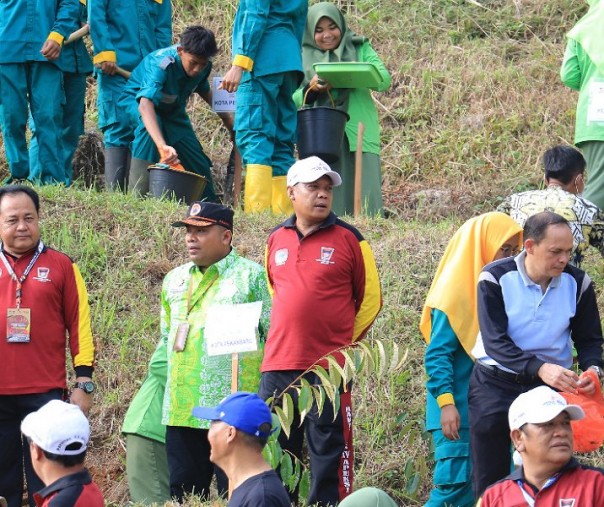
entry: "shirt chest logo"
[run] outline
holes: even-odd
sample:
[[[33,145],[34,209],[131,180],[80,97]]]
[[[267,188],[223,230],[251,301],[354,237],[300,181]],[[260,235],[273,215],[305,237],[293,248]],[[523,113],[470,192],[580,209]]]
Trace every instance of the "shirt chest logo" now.
[[[320,258],[314,260],[324,265],[335,264],[335,262],[331,260],[333,255],[335,251],[335,248],[322,246],[320,250]]]
[[[51,281],[50,277],[49,279],[50,269],[46,267],[38,267],[37,270],[37,276],[34,277],[35,280],[42,282],[51,282]]]
[[[574,499],[560,499],[559,503],[559,507],[574,507],[576,502],[576,499],[572,498]]]
[[[284,248],[285,249],[280,249],[275,252],[274,259],[276,266],[281,266],[285,264],[288,258],[288,249]]]

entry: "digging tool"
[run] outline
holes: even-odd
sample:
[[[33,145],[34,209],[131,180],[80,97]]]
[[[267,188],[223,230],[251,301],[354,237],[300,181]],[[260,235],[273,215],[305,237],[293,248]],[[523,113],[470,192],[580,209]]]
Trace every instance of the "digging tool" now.
[[[354,205],[353,210],[355,218],[361,214],[362,198],[361,200],[362,193],[362,160],[363,150],[364,124],[360,121],[358,125],[357,146],[355,157],[355,170],[354,193]]]
[[[64,43],[64,45],[67,45],[72,43],[82,38],[89,33],[90,29],[89,28],[89,24],[85,24],[80,28],[72,33],[70,35]]]

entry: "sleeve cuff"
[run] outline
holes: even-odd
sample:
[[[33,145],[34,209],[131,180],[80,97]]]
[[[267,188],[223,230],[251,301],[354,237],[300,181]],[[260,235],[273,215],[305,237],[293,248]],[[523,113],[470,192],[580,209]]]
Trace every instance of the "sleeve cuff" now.
[[[55,42],[61,46],[63,45],[64,37],[64,36],[57,32],[52,31],[49,35],[48,34],[47,40],[51,40]]]
[[[452,394],[450,393],[445,393],[437,397],[437,401],[439,408],[441,408],[447,405],[455,405],[454,398]]]
[[[236,55],[233,60],[233,65],[235,65],[243,68],[244,70],[248,71],[252,71],[254,63],[252,59],[248,57],[241,55]]]
[[[93,371],[93,367],[91,366],[87,366],[81,365],[83,366],[77,366],[74,368],[76,376],[77,377],[87,377],[92,378]]]
[[[93,61],[94,65],[99,64],[105,62],[112,62],[116,63],[117,62],[116,55],[115,51],[102,51],[94,56]]]

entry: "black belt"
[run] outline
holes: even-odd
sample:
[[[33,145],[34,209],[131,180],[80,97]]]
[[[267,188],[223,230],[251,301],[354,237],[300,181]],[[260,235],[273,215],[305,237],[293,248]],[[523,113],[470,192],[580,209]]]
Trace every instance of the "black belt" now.
[[[517,374],[512,372],[507,372],[496,366],[486,364],[480,361],[476,362],[477,367],[491,375],[508,381],[522,385],[527,385],[536,384],[541,382],[540,378],[532,375]]]

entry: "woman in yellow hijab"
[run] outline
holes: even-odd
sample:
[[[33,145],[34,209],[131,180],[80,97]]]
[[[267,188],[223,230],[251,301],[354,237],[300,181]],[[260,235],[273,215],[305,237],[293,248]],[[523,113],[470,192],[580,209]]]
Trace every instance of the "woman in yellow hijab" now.
[[[522,228],[507,215],[494,211],[471,219],[464,223],[451,239],[439,264],[424,306],[419,329],[428,344],[425,355],[427,398],[426,416],[427,428],[432,434],[435,452],[434,487],[426,507],[440,507],[444,505],[452,505],[460,507],[473,506],[475,502],[470,481],[471,462],[469,448],[469,430],[467,397],[470,374],[473,366],[473,359],[470,353],[478,332],[477,301],[477,286],[479,274],[485,265],[491,262],[518,253],[522,244]]]

